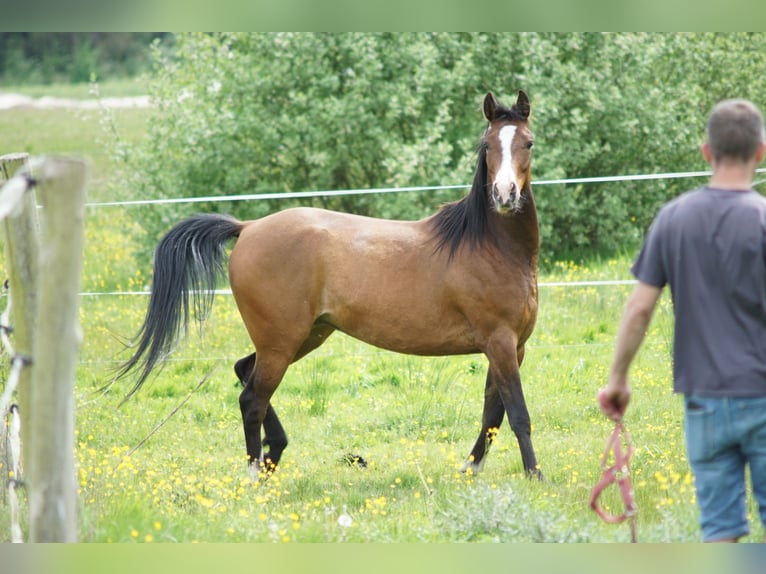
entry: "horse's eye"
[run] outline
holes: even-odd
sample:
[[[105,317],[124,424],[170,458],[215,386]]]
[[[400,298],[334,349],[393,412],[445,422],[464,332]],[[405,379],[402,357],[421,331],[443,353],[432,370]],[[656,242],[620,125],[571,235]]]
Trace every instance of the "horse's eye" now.
[[[531,141],[526,144],[526,149],[530,150],[531,149],[532,149],[534,145],[534,141]]]

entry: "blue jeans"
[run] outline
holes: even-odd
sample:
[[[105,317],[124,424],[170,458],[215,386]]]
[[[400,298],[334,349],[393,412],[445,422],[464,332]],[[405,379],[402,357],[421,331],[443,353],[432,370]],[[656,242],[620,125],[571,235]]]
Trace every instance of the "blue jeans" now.
[[[746,504],[746,488],[745,469],[749,465],[754,496],[758,504],[761,522],[766,526],[766,397],[706,397],[688,394],[685,398],[685,429],[689,462],[694,473],[703,539],[709,541],[742,537],[749,533]]]

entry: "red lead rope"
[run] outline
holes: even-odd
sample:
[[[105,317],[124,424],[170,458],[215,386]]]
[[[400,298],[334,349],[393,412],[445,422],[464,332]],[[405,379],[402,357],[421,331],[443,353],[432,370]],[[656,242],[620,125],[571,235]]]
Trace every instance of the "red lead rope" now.
[[[637,508],[634,499],[634,493],[630,479],[629,461],[634,451],[631,439],[623,423],[618,422],[607,443],[602,459],[603,474],[601,479],[592,490],[590,501],[590,506],[605,522],[615,524],[629,519],[631,530],[631,542],[637,542],[635,519]],[[626,510],[620,515],[611,515],[598,505],[598,499],[605,488],[616,481]],[[613,453],[613,463],[609,465],[610,453]],[[625,449],[623,452],[622,441],[625,440]]]

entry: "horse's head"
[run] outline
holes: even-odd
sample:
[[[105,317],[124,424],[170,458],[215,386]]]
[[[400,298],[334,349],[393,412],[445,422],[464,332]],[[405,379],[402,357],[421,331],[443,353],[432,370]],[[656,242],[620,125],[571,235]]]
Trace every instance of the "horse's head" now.
[[[530,188],[531,178],[531,150],[533,146],[533,136],[528,127],[530,109],[529,98],[520,90],[516,102],[510,109],[499,103],[492,93],[488,93],[484,100],[484,115],[490,123],[484,135],[483,147],[486,154],[487,174],[487,184],[490,203],[496,212],[503,213],[517,212],[522,207],[522,191]]]

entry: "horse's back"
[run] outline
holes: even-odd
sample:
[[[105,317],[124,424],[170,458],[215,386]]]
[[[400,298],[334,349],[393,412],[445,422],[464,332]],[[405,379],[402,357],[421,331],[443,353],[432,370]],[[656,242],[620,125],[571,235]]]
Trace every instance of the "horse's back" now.
[[[266,272],[274,264],[281,270],[294,266],[303,267],[324,264],[335,268],[342,266],[356,268],[371,257],[388,255],[393,257],[406,252],[413,253],[418,252],[428,237],[423,232],[421,222],[386,220],[308,207],[299,207],[284,210],[260,219],[246,222],[232,254],[231,266],[238,265],[240,259]],[[356,257],[360,258],[344,262],[343,257]]]
[[[378,219],[311,208],[292,208],[258,220],[247,222],[232,252],[230,263],[231,287],[251,334],[260,333],[274,323],[300,325],[306,331],[319,320],[376,346],[404,352],[423,354],[446,354],[475,351],[463,317],[449,302],[449,285],[445,278],[448,268],[447,258],[434,253],[434,244],[425,221],[401,221]]]
[[[397,221],[372,218],[312,208],[293,208],[245,224],[230,259],[230,280],[233,293],[253,339],[269,339],[268,331],[277,325],[281,335],[294,333],[295,340],[306,336],[318,321],[379,347],[412,354],[437,355],[482,352],[488,337],[504,325],[526,340],[531,309],[519,301],[529,297],[528,288],[510,294],[510,285],[519,284],[518,270],[501,268],[496,257],[484,257],[467,246],[451,259],[446,251],[439,251],[428,221]]]

